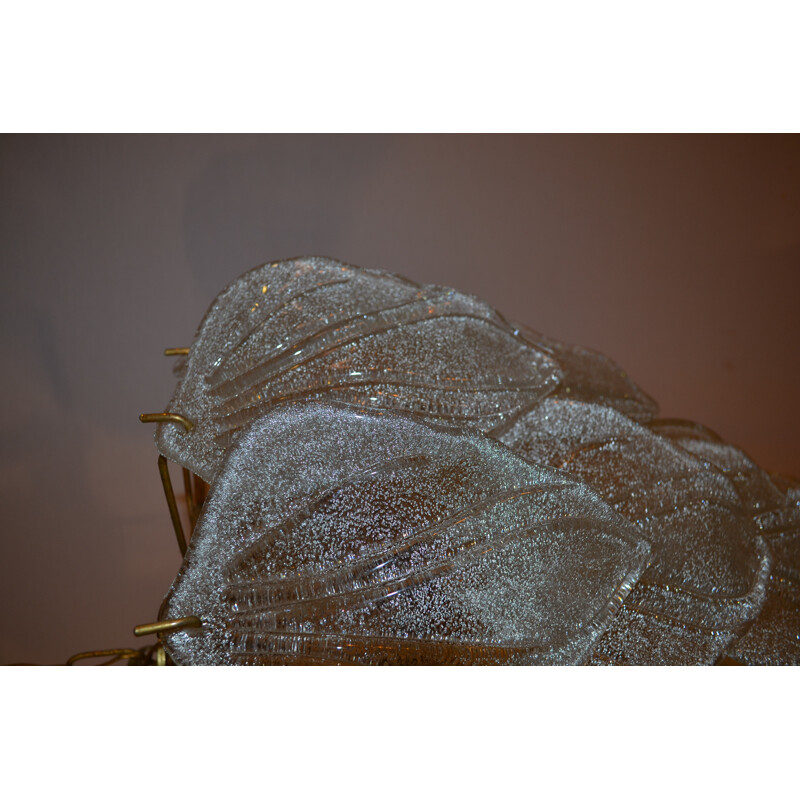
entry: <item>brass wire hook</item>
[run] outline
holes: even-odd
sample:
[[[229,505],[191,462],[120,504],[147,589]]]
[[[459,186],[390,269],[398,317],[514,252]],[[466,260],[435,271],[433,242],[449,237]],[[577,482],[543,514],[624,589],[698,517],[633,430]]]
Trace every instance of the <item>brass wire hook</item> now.
[[[187,542],[184,533],[169,472],[167,459],[162,455],[158,455],[158,467],[169,511],[179,548],[182,556],[185,556],[187,548]]]
[[[142,662],[147,663],[155,651],[156,647],[150,646],[138,650],[127,648],[121,648],[87,651],[78,653],[71,656],[65,663],[67,666],[71,666],[82,660],[111,656],[109,660],[102,662],[99,666],[106,666],[111,665],[121,660],[127,660],[130,662]],[[157,658],[155,662],[161,666],[161,659]]]
[[[158,467],[170,515],[181,555],[185,555],[187,548],[186,538],[184,534],[166,458],[160,455],[158,459]],[[197,499],[201,494],[201,486],[196,479],[193,489],[191,473],[183,467],[183,476],[187,508],[189,517],[190,529],[194,528],[199,512],[199,507],[202,501]],[[194,426],[190,420],[177,413],[162,412],[160,413],[144,413],[139,415],[140,421],[144,423],[155,423],[172,422],[181,424],[186,432],[190,432]],[[183,354],[189,348],[167,348],[164,354]]]
[[[164,632],[178,630],[189,627],[201,627],[203,622],[196,616],[189,616],[182,618],[168,619],[136,626],[133,631],[135,636],[143,636],[155,633],[156,634]]]
[[[199,512],[199,505],[196,498],[192,482],[192,473],[184,466],[182,470],[186,503],[189,516],[190,528],[192,532],[196,523]]]
[[[144,413],[139,416],[140,421],[144,423],[176,422],[184,426],[186,432],[190,432],[194,426],[192,422],[183,416],[176,413],[164,412],[159,413]]]
[[[162,455],[158,456],[158,468],[170,515],[181,555],[185,555],[187,548],[187,543],[180,517],[169,471],[167,459]],[[192,530],[198,518],[200,502],[195,498],[201,495],[201,486],[196,479],[192,485],[192,473],[183,467],[183,477],[185,493],[190,525]],[[177,414],[140,414],[140,422],[157,422],[170,421],[182,423],[188,433],[193,427],[191,421]]]
[[[111,665],[119,661],[126,660],[133,664],[143,664],[154,663],[158,666],[165,666],[169,661],[161,641],[139,649],[119,648],[86,651],[74,654],[65,663],[70,666],[84,660],[109,657],[101,666]],[[167,458],[159,454],[158,466],[170,514],[181,554],[185,555],[187,546],[169,473]],[[187,469],[183,467],[183,478],[187,505],[191,527],[193,528],[205,495],[205,485]],[[141,625],[134,627],[134,635],[139,636],[201,626],[201,621],[196,615],[183,618],[166,620]],[[138,417],[142,423],[158,423],[171,422],[181,424],[186,432],[191,432],[194,423],[181,415],[164,411],[163,413],[143,413]],[[166,348],[163,354],[167,356],[184,356],[189,354],[189,348]]]

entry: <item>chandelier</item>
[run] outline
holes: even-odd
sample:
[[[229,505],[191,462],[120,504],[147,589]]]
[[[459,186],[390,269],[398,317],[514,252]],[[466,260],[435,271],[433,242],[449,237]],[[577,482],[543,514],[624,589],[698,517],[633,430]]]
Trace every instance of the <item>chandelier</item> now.
[[[593,351],[553,340],[509,321],[476,297],[313,256],[265,264],[236,279],[212,302],[189,348],[171,348],[178,383],[165,413],[141,415],[142,422],[155,422],[159,469],[183,562],[155,622],[136,627],[137,635],[158,634],[160,645],[119,656],[148,663],[215,664],[784,664],[800,662],[800,482],[766,473],[741,451],[699,423],[659,418],[657,406],[613,361]],[[185,534],[167,462],[182,467],[189,529]]]

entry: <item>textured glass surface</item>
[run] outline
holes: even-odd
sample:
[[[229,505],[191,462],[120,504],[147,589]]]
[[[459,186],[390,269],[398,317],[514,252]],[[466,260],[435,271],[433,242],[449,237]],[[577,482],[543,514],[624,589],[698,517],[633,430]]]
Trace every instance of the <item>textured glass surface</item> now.
[[[651,564],[626,601],[626,612],[600,644],[602,655],[614,663],[708,663],[720,656],[735,634],[744,630],[757,616],[764,602],[771,561],[768,545],[731,478],[719,468],[613,409],[576,401],[548,399],[520,419],[501,438],[508,446],[532,461],[561,469],[592,486],[620,513],[637,524],[652,546]]]
[[[800,493],[797,485],[788,487],[782,507],[756,515],[756,521],[769,545],[773,560],[773,566],[768,580],[766,601],[763,609],[743,637],[730,648],[729,655],[745,664],[762,665],[800,664]]]
[[[190,433],[172,424],[158,426],[156,437],[159,452],[211,482],[218,471],[225,451],[239,431],[278,401],[304,399],[344,401],[363,407],[409,411],[487,432],[499,431],[551,393],[592,396],[595,402],[611,404],[638,418],[650,419],[656,407],[609,359],[578,347],[556,343],[530,331],[518,330],[484,302],[447,288],[418,284],[386,273],[361,269],[327,258],[312,257],[262,265],[239,278],[218,296],[199,327],[186,362],[178,367],[180,381],[168,408],[195,423]]]
[[[769,546],[772,562],[763,608],[749,626],[744,636],[728,649],[728,654],[746,664],[800,664],[800,502],[796,482],[788,480],[782,490],[770,476],[741,451],[701,425],[685,421],[653,420],[649,427],[691,452],[706,464],[724,472],[735,486],[747,511],[753,515],[759,530]]]
[[[723,441],[714,433],[703,426],[690,422],[667,420],[654,420],[649,423],[649,428],[661,436],[667,438],[691,453],[710,467],[721,470],[733,483],[745,507],[753,514],[781,508],[786,503],[786,498],[774,484],[768,474],[736,447]]]
[[[524,326],[519,326],[520,335],[550,355],[560,366],[563,377],[551,395],[555,398],[585,400],[612,407],[630,417],[639,421],[651,420],[659,411],[655,401],[646,394],[628,377],[627,373],[606,356],[590,349],[550,339]]]
[[[313,402],[277,405],[246,429],[232,446],[198,523],[182,568],[161,611],[165,618],[199,615],[204,627],[165,634],[167,649],[175,662],[197,664],[337,663],[566,664],[583,662],[647,563],[649,548],[637,528],[609,507],[592,490],[563,473],[526,462],[499,443],[481,435],[403,415]]]
[[[800,482],[768,474],[739,450],[699,423],[656,418],[657,407],[611,359],[590,350],[556,341],[507,321],[484,302],[458,292],[316,256],[266,264],[238,278],[216,298],[197,331],[188,355],[174,363],[178,385],[167,409],[194,422],[190,432],[175,424],[159,424],[155,438],[160,452],[214,485],[164,614],[173,617],[202,613],[204,628],[169,635],[170,647],[179,663],[503,663],[712,664],[727,656],[748,664],[800,664]]]

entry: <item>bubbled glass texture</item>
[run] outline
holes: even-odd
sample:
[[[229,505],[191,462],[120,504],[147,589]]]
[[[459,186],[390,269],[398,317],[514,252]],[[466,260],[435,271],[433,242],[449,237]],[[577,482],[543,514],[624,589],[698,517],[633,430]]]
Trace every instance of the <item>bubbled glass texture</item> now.
[[[525,461],[500,444],[484,436],[391,413],[311,402],[276,406],[250,426],[231,451],[209,497],[183,565],[162,612],[169,618],[200,615],[204,627],[167,635],[168,652],[177,663],[215,664],[330,663],[564,664],[582,662],[645,567],[650,548],[638,530],[585,485],[560,472]]]
[[[656,406],[611,361],[589,351],[552,342],[532,332],[518,330],[484,302],[449,288],[418,284],[390,274],[358,268],[331,259],[313,257],[266,264],[245,274],[220,293],[206,314],[195,337],[168,410],[192,420],[194,427],[188,434],[172,425],[159,425],[156,437],[159,452],[211,482],[219,471],[224,453],[242,429],[277,402],[304,399],[343,401],[365,407],[410,412],[489,433],[500,430],[551,393],[591,394],[597,402],[607,402],[638,418],[652,418]]]
[[[621,663],[650,663],[657,640],[660,663],[707,663],[721,657],[729,643],[757,617],[764,601],[771,563],[770,549],[733,482],[724,472],[655,432],[657,425],[642,425],[614,410],[588,403],[548,399],[516,423],[503,437],[504,442],[530,460],[563,470],[595,488],[616,510],[636,524],[652,546],[651,563],[626,602],[625,613],[599,646],[596,658]]]
[[[305,258],[263,265],[239,278],[216,298],[175,372],[179,382],[168,410],[193,420],[191,433],[171,424],[158,426],[158,450],[213,484],[213,491],[162,616],[202,615],[204,628],[169,635],[173,656],[181,663],[503,663],[710,664],[730,658],[745,664],[800,664],[800,487],[796,481],[770,476],[741,452],[698,423],[656,418],[657,406],[611,360],[588,349],[557,342],[514,324],[474,297],[323,258]],[[635,552],[620,550],[622,540],[636,543]],[[288,423],[296,441],[279,432]]]

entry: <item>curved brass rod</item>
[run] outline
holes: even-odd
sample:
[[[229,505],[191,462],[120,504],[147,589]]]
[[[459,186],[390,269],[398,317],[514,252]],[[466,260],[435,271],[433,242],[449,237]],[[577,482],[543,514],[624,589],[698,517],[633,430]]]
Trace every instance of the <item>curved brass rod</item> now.
[[[194,486],[193,498],[197,514],[204,504],[210,486],[196,474],[192,474],[192,478]]]
[[[135,636],[143,636],[151,634],[177,630],[189,627],[199,627],[203,624],[197,616],[189,616],[184,618],[168,619],[136,626],[133,631]]]
[[[182,556],[185,556],[187,549],[187,544],[182,525],[170,477],[167,459],[162,455],[158,455],[158,467],[171,519],[180,551]]]
[[[93,658],[97,658],[107,656],[116,656],[110,663],[123,658],[132,658],[141,656],[140,651],[127,648],[112,649],[89,651],[78,653],[72,656],[66,661],[66,665],[73,665],[78,661]]]
[[[163,351],[165,356],[169,356],[188,355],[190,350],[188,347],[177,347],[173,348],[167,348]]]
[[[175,413],[163,412],[161,413],[146,413],[140,414],[139,418],[141,422],[145,423],[156,422],[154,423],[169,422],[175,422],[184,426],[187,433],[193,429],[193,423],[184,417]]]
[[[196,524],[198,513],[198,506],[195,499],[191,477],[192,474],[184,466],[183,471],[183,478],[186,503],[189,519],[190,537]]]

